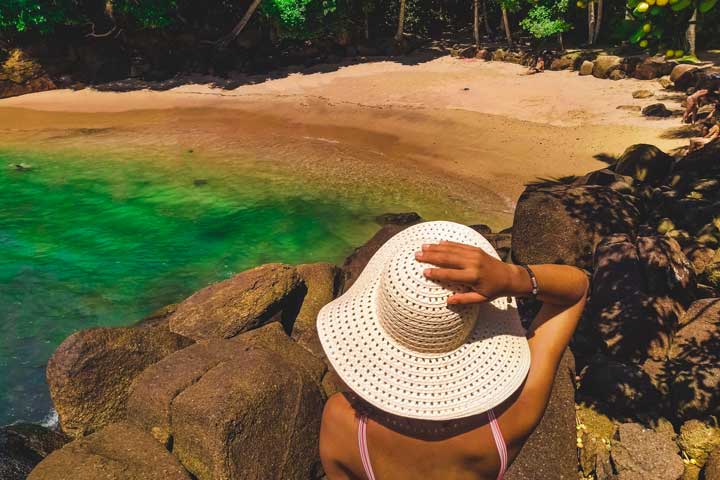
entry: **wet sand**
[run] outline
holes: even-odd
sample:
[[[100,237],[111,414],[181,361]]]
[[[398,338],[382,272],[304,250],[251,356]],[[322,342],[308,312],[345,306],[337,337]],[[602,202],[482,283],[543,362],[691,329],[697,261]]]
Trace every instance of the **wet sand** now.
[[[616,108],[621,105],[639,107],[662,100],[671,109],[679,108],[678,101],[655,82],[631,80],[611,81],[579,76],[571,72],[550,72],[526,77],[522,66],[500,63],[441,58],[411,66],[389,61],[354,65],[326,73],[290,74],[281,78],[244,85],[229,91],[202,85],[188,85],[162,92],[144,90],[124,93],[59,90],[0,100],[0,144],[21,148],[75,149],[82,148],[154,152],[172,160],[173,152],[194,150],[199,161],[216,162],[223,168],[232,168],[236,151],[264,160],[258,164],[289,170],[337,191],[356,188],[380,189],[390,194],[397,189],[412,189],[425,205],[438,204],[434,215],[487,223],[498,229],[511,224],[513,206],[525,183],[538,179],[577,175],[605,166],[607,161],[633,143],[653,143],[667,151],[685,144],[687,140],[668,138],[667,132],[680,126],[679,119],[647,120],[638,112]],[[632,92],[639,89],[653,90],[655,97],[641,100],[632,99]]]

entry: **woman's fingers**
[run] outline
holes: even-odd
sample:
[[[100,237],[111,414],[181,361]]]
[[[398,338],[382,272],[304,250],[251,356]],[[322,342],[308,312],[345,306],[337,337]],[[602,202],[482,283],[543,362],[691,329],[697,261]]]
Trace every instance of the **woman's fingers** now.
[[[479,293],[475,292],[467,292],[465,293],[457,293],[450,296],[447,301],[447,305],[464,305],[469,304],[482,303],[488,301],[489,299],[483,295]]]
[[[474,282],[474,275],[470,272],[466,270],[447,268],[429,268],[424,270],[425,277],[429,279],[442,282],[459,283],[463,283],[468,284]]]
[[[464,268],[469,264],[467,256],[457,252],[447,251],[424,251],[416,253],[416,259],[424,263],[428,263],[439,267],[454,268]]]

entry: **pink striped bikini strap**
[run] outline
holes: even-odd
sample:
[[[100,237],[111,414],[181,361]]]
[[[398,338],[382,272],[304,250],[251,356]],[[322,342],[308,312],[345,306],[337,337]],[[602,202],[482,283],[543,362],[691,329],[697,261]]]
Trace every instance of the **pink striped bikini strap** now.
[[[367,442],[367,416],[361,415],[358,421],[358,443],[360,455],[363,467],[367,480],[376,480],[370,459]],[[504,476],[507,466],[507,451],[506,444],[493,410],[488,411],[488,418],[492,433],[498,452],[500,460],[500,469],[498,475],[497,480],[502,480]]]

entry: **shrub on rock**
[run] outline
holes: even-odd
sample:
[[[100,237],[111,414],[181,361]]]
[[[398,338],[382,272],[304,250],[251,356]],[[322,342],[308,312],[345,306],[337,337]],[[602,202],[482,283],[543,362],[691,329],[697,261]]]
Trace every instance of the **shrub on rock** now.
[[[76,440],[51,454],[38,465],[29,475],[28,480],[99,480],[144,480],[151,479],[174,480],[190,480],[190,477],[175,458],[149,435],[133,426],[123,423],[115,423],[87,437]]]
[[[593,253],[596,245],[604,236],[616,233],[626,233],[634,236],[637,228],[639,212],[633,203],[623,195],[607,187],[599,186],[576,186],[558,185],[551,186],[528,187],[520,197],[515,212],[512,243],[512,254],[514,262],[527,264],[556,263],[574,265],[587,270],[591,270]]]
[[[289,332],[305,292],[305,287],[295,268],[285,264],[267,264],[243,272],[229,279],[209,286],[197,292],[179,304],[169,320],[171,331],[196,340],[214,338],[228,338],[274,321],[280,321]]]
[[[62,430],[73,437],[79,437],[93,432],[124,417],[128,389],[133,379],[148,366],[160,360],[171,353],[190,345],[193,341],[169,331],[165,323],[147,327],[141,326],[121,328],[96,328],[79,331],[66,339],[53,354],[47,365],[47,379],[53,403],[58,413]]]

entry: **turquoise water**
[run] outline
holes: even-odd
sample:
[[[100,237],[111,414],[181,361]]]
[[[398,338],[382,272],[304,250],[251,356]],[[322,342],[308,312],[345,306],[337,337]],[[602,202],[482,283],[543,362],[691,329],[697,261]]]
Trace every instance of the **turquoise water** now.
[[[381,212],[413,206],[364,200],[364,196],[345,193],[342,199],[319,193],[295,178],[274,174],[258,174],[251,168],[212,173],[191,159],[171,165],[147,167],[154,162],[83,155],[25,153],[0,149],[0,425],[18,420],[41,421],[52,409],[44,378],[45,365],[52,352],[70,333],[86,327],[130,325],[161,306],[179,301],[197,289],[254,265],[273,261],[293,263],[340,260],[378,228],[371,218]],[[21,163],[32,165],[33,169],[21,172],[7,165]]]

